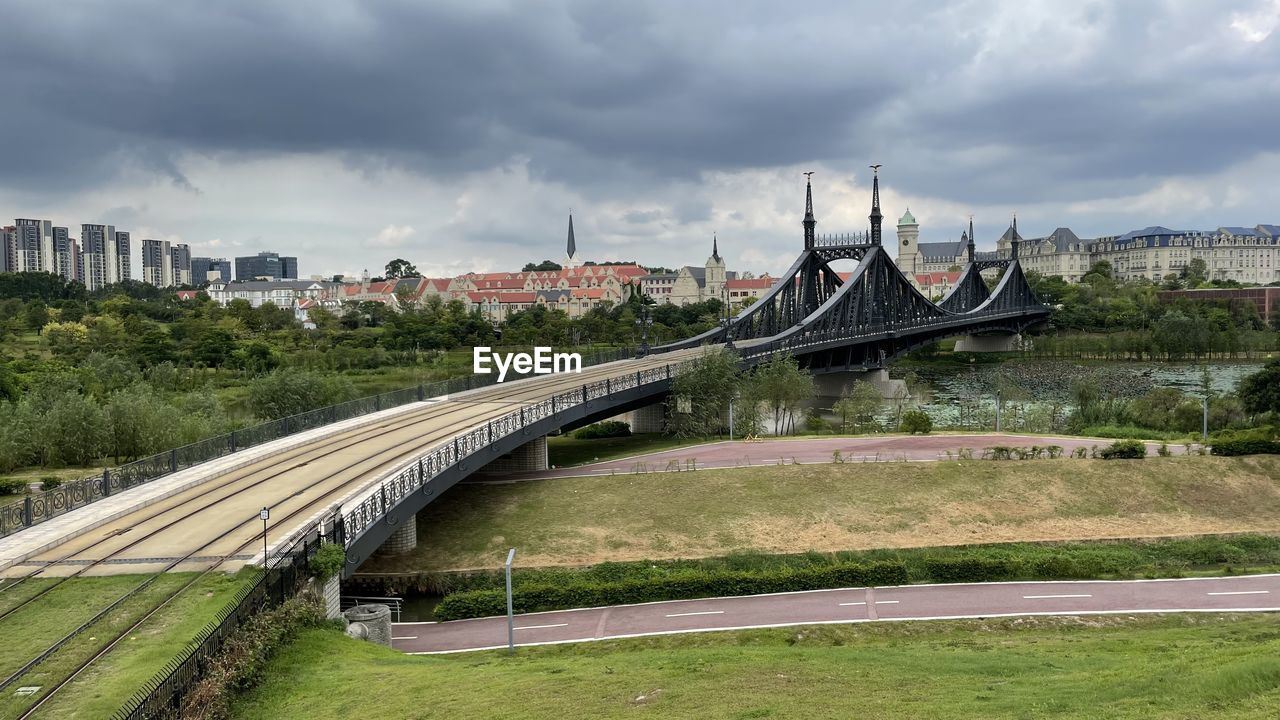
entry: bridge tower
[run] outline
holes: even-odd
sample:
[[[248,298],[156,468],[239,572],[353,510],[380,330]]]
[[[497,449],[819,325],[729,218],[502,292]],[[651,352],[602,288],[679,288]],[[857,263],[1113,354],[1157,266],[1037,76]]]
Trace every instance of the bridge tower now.
[[[975,259],[975,240],[973,222],[973,217],[972,213],[969,217],[968,242],[967,247],[968,262],[973,263]]]
[[[878,164],[870,166],[874,172],[873,181],[873,206],[869,218],[871,222],[871,244],[878,246],[882,244],[882,220],[883,216],[881,212],[880,205],[878,183],[878,169],[881,165]]]
[[[806,177],[806,206],[805,215],[802,223],[804,230],[804,249],[809,250],[813,250],[816,239],[816,219],[813,212],[813,206],[811,182],[811,175],[814,174],[810,171],[805,173]]]

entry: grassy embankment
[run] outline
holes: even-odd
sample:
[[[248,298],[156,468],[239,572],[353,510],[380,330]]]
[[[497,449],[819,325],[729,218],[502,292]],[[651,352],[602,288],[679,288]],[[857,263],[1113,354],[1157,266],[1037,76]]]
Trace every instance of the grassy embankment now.
[[[288,717],[365,718],[373,706],[384,717],[495,718],[806,718],[890,717],[965,718],[1078,717],[1145,720],[1149,718],[1273,718],[1280,699],[1280,626],[1274,616],[1180,616],[1043,618],[825,626],[684,635],[521,649],[514,659],[495,652],[416,657],[348,638],[334,630],[309,630],[270,663],[265,682],[236,705],[236,717],[245,720]]]
[[[419,546],[410,554],[368,562],[364,572],[423,572],[495,567],[508,547],[518,547],[522,566],[587,565],[610,561],[711,557],[741,552],[780,553],[923,547],[980,543],[1092,539],[1274,531],[1280,528],[1280,456],[1230,458],[1192,456],[1126,461],[1080,460],[996,461],[953,461],[930,463],[819,464],[574,478],[500,485],[459,485],[427,507],[419,517]]]
[[[134,692],[173,657],[208,623],[250,577],[250,571],[234,575],[214,572],[160,610],[58,694],[40,711],[49,718],[107,718]],[[70,579],[32,605],[0,621],[0,630],[9,639],[0,649],[0,676],[6,677],[144,580],[140,574]],[[102,649],[114,636],[136,622],[166,596],[192,579],[192,573],[175,573],[162,576],[146,590],[122,604],[16,682],[15,686],[42,686],[36,695],[18,697],[9,692],[0,697],[0,717],[14,717],[41,697],[50,687],[73,671],[76,666]],[[0,608],[14,607],[53,580],[33,580],[0,593]]]

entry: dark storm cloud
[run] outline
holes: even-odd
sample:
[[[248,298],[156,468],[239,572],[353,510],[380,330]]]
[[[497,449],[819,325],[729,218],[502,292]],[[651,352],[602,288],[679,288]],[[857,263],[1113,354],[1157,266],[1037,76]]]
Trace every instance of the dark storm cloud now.
[[[1030,26],[1013,25],[1005,38],[983,34],[1004,10],[984,1],[950,5],[919,2],[796,5],[780,3],[371,3],[149,2],[76,3],[20,2],[2,10],[7,31],[0,45],[0,94],[8,105],[0,117],[0,185],[50,191],[103,184],[122,166],[139,165],[188,187],[174,158],[186,151],[237,156],[289,153],[335,153],[371,170],[389,164],[436,176],[487,168],[524,156],[536,178],[568,181],[590,196],[623,196],[636,188],[717,170],[822,162],[847,172],[861,171],[870,160],[886,162],[903,188],[968,202],[998,196],[1020,201],[1128,191],[1154,177],[1214,171],[1280,145],[1277,41],[1273,37],[1246,48],[1244,41],[1185,59],[1210,19],[1220,25],[1231,8],[1149,2],[1091,6],[1063,21],[1051,7]],[[711,207],[692,198],[674,211],[681,221],[705,219]],[[1078,23],[1079,40],[1058,38],[1064,23]]]

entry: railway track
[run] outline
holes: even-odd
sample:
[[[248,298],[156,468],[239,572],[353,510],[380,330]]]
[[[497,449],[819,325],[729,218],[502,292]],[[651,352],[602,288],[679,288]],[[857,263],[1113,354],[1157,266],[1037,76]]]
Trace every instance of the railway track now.
[[[466,393],[465,397],[438,402],[374,426],[354,429],[322,441],[322,447],[306,446],[257,462],[178,495],[178,500],[156,509],[143,508],[136,518],[130,513],[127,528],[109,532],[84,544],[70,540],[71,550],[45,560],[38,567],[0,588],[1,594],[51,570],[78,560],[81,567],[0,614],[0,622],[21,617],[20,613],[70,579],[80,577],[227,501],[265,487],[317,462],[332,458],[374,439],[382,439],[381,447],[301,484],[290,483],[291,494],[275,505],[303,497],[297,507],[287,508],[276,524],[302,521],[334,506],[353,490],[353,483],[371,472],[420,455],[453,436],[522,404],[618,373],[613,363],[585,369],[579,374],[537,379],[532,382],[490,387]],[[1,692],[54,655],[84,631],[96,625],[131,598],[137,597],[166,573],[195,558],[211,557],[193,578],[148,607],[137,621],[113,637],[50,687],[18,717],[29,718],[79,676],[181,594],[256,543],[261,534],[256,531],[256,513],[191,547],[55,642],[0,683]],[[671,362],[675,358],[666,356],[641,363],[630,363],[626,373]],[[117,547],[109,547],[133,529],[155,523]],[[86,562],[78,557],[97,548],[108,552]],[[398,442],[408,430],[410,442]],[[230,551],[218,545],[230,541]]]

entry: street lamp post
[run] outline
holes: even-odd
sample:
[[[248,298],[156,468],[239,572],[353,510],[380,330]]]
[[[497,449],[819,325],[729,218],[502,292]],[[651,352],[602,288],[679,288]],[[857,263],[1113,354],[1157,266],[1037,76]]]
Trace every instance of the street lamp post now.
[[[649,328],[654,324],[648,306],[642,306],[642,316],[636,318],[635,323],[642,333],[642,343],[639,356],[644,357],[649,352],[648,337]]]
[[[260,510],[259,516],[263,523],[263,539],[264,553],[263,564],[264,572],[267,568],[268,562],[268,522],[270,514],[269,508],[265,506]]]
[[[516,550],[515,548],[511,548],[507,557],[505,565],[506,596],[507,610],[508,644],[509,654],[514,653],[514,634],[513,611],[512,584],[511,576],[512,566]]]

